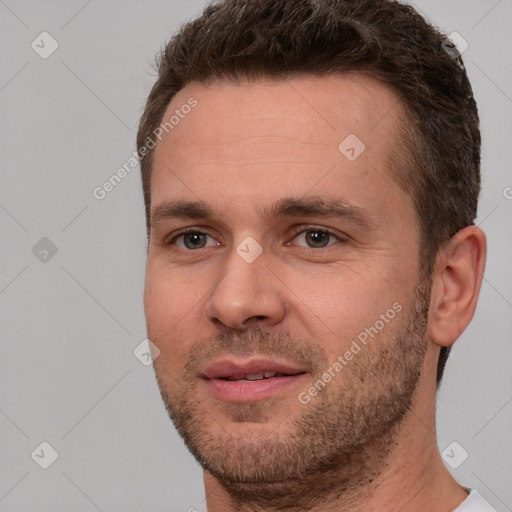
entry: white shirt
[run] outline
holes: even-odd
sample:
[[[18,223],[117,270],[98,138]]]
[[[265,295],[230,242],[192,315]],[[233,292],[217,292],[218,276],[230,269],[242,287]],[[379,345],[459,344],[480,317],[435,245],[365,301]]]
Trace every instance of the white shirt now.
[[[496,510],[475,490],[468,489],[469,495],[460,506],[456,508],[453,512],[496,512]]]

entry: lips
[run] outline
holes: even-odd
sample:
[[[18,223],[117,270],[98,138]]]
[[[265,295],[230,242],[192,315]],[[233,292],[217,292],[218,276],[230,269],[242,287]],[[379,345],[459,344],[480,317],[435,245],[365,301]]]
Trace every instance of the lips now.
[[[268,359],[255,359],[243,361],[239,361],[228,359],[224,359],[215,361],[206,368],[203,376],[208,379],[220,379],[232,381],[237,380],[247,380],[252,381],[275,377],[290,376],[305,373],[307,369],[295,365]]]
[[[248,360],[224,359],[216,361],[207,366],[201,375],[205,384],[214,397],[226,402],[252,402],[265,400],[291,387],[307,375],[307,370],[302,366],[280,361],[258,358]]]
[[[220,377],[221,379],[231,381],[244,381],[249,382],[266,379],[274,377],[281,377],[290,376],[290,374],[280,373],[282,372],[268,371],[263,371],[258,373],[251,373],[245,374],[241,377],[235,376],[224,377]]]

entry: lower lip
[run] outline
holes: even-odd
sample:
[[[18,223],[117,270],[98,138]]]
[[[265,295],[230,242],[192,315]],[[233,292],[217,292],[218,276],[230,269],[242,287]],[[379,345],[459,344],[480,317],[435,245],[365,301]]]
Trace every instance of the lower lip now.
[[[228,402],[252,402],[264,400],[271,397],[275,394],[294,385],[304,378],[307,374],[306,373],[289,376],[273,377],[249,382],[245,381],[230,381],[216,378],[212,379],[205,379],[204,381],[214,396],[219,399]]]

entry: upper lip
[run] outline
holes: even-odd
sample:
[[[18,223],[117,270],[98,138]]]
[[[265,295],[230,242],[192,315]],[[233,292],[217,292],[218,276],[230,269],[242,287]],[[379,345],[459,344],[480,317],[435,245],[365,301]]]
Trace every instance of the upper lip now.
[[[257,374],[261,372],[275,372],[293,375],[306,372],[305,368],[296,364],[274,360],[254,357],[246,360],[238,360],[225,358],[216,360],[208,365],[202,373],[203,377],[209,379],[230,377],[235,379],[242,378],[248,374]]]

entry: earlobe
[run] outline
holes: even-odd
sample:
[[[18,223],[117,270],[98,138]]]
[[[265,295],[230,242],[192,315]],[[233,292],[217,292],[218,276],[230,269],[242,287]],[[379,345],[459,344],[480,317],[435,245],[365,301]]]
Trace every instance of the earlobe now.
[[[452,345],[465,329],[471,320],[475,311],[484,271],[486,255],[486,238],[484,233],[479,227],[469,226],[456,233],[444,247],[439,251],[433,276],[430,310],[429,333],[430,339],[439,346],[447,347]]]

